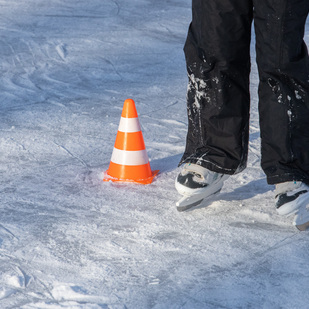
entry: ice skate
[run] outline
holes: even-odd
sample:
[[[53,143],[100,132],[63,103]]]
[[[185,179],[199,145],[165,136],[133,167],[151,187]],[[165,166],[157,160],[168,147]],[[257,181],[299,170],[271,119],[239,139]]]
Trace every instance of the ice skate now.
[[[277,212],[281,215],[289,216],[294,214],[295,215],[293,223],[299,230],[303,231],[309,228],[309,186],[299,181],[294,181],[292,182],[288,182],[277,184],[275,192],[276,196],[276,206]]]
[[[219,193],[221,190],[224,182],[230,175],[216,173],[209,170],[199,165],[189,163],[184,165],[183,169],[181,171],[178,175],[175,181],[175,187],[178,192],[184,196],[176,203],[177,211],[183,211],[198,205],[203,201],[212,197]]]

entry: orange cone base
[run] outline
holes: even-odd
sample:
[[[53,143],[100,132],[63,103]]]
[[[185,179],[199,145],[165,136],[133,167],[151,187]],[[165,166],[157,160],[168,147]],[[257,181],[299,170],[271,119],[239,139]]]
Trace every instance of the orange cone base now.
[[[158,174],[159,170],[151,171],[149,163],[144,165],[137,166],[133,166],[121,165],[111,162],[109,168],[104,174],[103,181],[122,182],[128,182],[142,184],[148,184],[152,183],[154,177]],[[114,177],[113,175],[118,175],[118,177]]]

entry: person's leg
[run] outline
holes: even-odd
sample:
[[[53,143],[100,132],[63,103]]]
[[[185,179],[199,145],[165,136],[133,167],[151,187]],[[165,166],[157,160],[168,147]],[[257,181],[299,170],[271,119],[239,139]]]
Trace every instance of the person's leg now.
[[[245,168],[247,159],[250,99],[249,90],[251,28],[253,9],[251,0],[192,0],[192,7],[193,16],[184,49],[189,80],[187,96],[188,130],[186,148],[180,164],[185,162],[196,163],[215,172],[227,174],[233,174]]]
[[[309,184],[309,63],[308,52],[304,40],[304,30],[309,8],[309,0],[254,0],[254,18],[256,37],[257,60],[260,78],[259,93],[259,102],[262,156],[261,163],[269,184],[275,184],[290,181],[301,181]]]

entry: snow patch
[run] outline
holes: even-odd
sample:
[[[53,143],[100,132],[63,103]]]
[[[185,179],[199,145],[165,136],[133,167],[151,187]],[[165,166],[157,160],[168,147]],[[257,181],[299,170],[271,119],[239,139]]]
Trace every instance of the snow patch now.
[[[296,99],[301,100],[302,98],[302,96],[300,95],[298,90],[295,90],[295,95]]]
[[[24,305],[19,308],[23,309],[107,309],[111,308],[107,305],[101,304],[81,303],[80,303],[73,301],[67,301],[59,303],[53,302],[40,302]]]
[[[64,62],[66,58],[68,53],[67,54],[67,49],[66,44],[60,44],[56,46],[56,49],[60,57]]]
[[[1,287],[3,288],[0,288],[0,300],[8,297],[17,292],[15,289],[5,288]]]
[[[75,285],[57,284],[51,291],[51,293],[54,299],[58,301],[78,301],[96,303],[109,303],[111,302],[111,298],[102,296],[98,297],[96,296],[92,296],[87,290],[82,287]]]

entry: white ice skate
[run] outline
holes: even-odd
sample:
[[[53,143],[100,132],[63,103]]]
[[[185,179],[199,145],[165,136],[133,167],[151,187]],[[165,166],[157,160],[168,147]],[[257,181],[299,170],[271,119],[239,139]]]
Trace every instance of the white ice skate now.
[[[303,231],[309,228],[309,186],[299,181],[294,181],[292,182],[288,182],[277,184],[275,192],[276,196],[276,207],[278,214],[287,216],[295,215],[293,223],[299,230]]]
[[[175,181],[175,185],[176,189],[183,197],[176,203],[177,211],[183,211],[198,205],[207,199],[209,199],[217,194],[221,191],[224,182],[230,175],[216,173],[209,170],[197,164],[187,163],[178,175]]]

